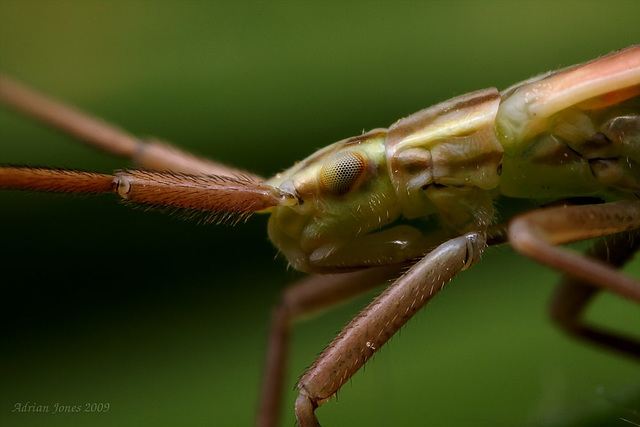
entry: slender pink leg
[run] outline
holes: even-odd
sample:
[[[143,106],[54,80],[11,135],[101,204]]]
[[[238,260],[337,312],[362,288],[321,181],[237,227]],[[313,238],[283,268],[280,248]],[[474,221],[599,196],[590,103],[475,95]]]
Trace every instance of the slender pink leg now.
[[[600,288],[605,289],[640,303],[640,282],[622,274],[604,262],[565,250],[554,246],[560,244],[632,230],[640,228],[640,201],[636,200],[593,205],[571,206],[535,210],[516,217],[509,226],[509,240],[514,249],[523,254],[542,263]]]
[[[196,156],[165,143],[153,140],[143,141],[119,128],[37,92],[6,76],[0,74],[0,101],[5,104],[27,115],[37,119],[57,129],[64,131],[86,143],[107,152],[132,159],[143,168],[159,171],[170,171],[191,174],[202,174],[238,177],[242,176],[257,181],[264,180],[259,176]]]
[[[486,245],[486,237],[480,233],[471,233],[443,243],[410,268],[406,273],[390,286],[354,319],[349,323],[316,360],[298,382],[299,396],[296,402],[296,417],[301,427],[319,426],[314,410],[337,393],[340,388],[372,355],[445,285],[462,270],[467,268],[478,260]]]
[[[581,280],[566,275],[558,288],[551,301],[550,312],[552,318],[559,327],[572,336],[636,358],[640,358],[640,340],[626,336],[591,325],[585,323],[581,318],[583,312],[600,289]],[[640,229],[635,231],[607,236],[598,242],[587,254],[592,257],[607,263],[615,268],[619,268],[625,264],[640,247]]]

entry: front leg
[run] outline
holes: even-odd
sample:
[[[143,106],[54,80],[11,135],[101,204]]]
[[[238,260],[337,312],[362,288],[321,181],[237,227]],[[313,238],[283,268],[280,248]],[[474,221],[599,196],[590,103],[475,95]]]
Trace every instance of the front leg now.
[[[401,277],[388,288],[343,329],[300,379],[298,385],[300,394],[296,402],[296,415],[299,425],[303,427],[320,425],[314,412],[316,408],[335,395],[342,385],[358,371],[374,353],[441,289],[461,271],[473,265],[480,257],[486,245],[486,237],[484,233],[475,232],[447,241],[439,246],[414,265]]]

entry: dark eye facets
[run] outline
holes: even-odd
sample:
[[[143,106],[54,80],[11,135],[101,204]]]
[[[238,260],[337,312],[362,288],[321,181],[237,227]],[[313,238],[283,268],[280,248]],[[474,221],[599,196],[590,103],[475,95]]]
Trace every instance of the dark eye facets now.
[[[345,151],[337,154],[322,167],[320,173],[320,181],[323,188],[331,193],[335,195],[343,195],[350,191],[357,180],[365,170],[365,164],[364,160],[358,153],[351,151]]]

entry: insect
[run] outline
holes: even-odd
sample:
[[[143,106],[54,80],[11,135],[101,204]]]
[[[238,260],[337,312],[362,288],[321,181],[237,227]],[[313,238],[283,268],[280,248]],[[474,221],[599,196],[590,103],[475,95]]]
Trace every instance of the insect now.
[[[487,247],[508,242],[520,253],[567,274],[558,291],[552,311],[554,320],[571,335],[633,357],[640,357],[639,341],[582,322],[580,315],[597,291],[604,288],[640,304],[640,283],[616,271],[640,248],[640,46],[633,46],[581,65],[538,76],[500,92],[491,88],[456,97],[399,120],[387,129],[377,129],[334,143],[270,179],[196,157],[157,141],[142,141],[89,116],[43,96],[4,76],[0,82],[0,98],[4,103],[48,123],[106,151],[135,159],[140,170],[119,170],[112,175],[78,171],[14,166],[0,166],[0,188],[75,193],[115,193],[131,204],[174,210],[215,222],[240,222],[255,212],[269,214],[268,232],[272,241],[294,268],[313,275],[287,289],[273,314],[258,423],[265,426],[277,424],[291,321],[302,315],[335,304],[391,279],[393,283],[341,331],[299,380],[295,412],[300,426],[319,425],[314,410],[327,401],[421,308],[460,272],[474,266]],[[498,221],[494,202],[498,196],[546,200],[542,208],[525,212],[506,222]],[[556,247],[561,244],[603,236],[586,257]]]

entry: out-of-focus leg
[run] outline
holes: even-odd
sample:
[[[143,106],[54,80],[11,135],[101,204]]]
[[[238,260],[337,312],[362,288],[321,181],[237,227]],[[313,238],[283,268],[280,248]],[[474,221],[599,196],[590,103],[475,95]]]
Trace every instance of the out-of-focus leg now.
[[[196,156],[166,143],[155,140],[144,141],[115,126],[38,92],[0,73],[0,102],[53,127],[63,131],[94,147],[119,156],[130,158],[143,168],[158,171],[168,171],[199,175],[203,174],[236,177],[241,176],[256,181],[264,180],[256,175]]]
[[[582,314],[600,289],[583,281],[570,276],[565,276],[553,296],[550,308],[551,317],[558,326],[569,334],[577,338],[640,359],[640,340],[622,335],[584,322]],[[587,254],[592,257],[607,263],[613,267],[620,268],[640,249],[640,229],[635,231],[608,236],[598,242]]]

